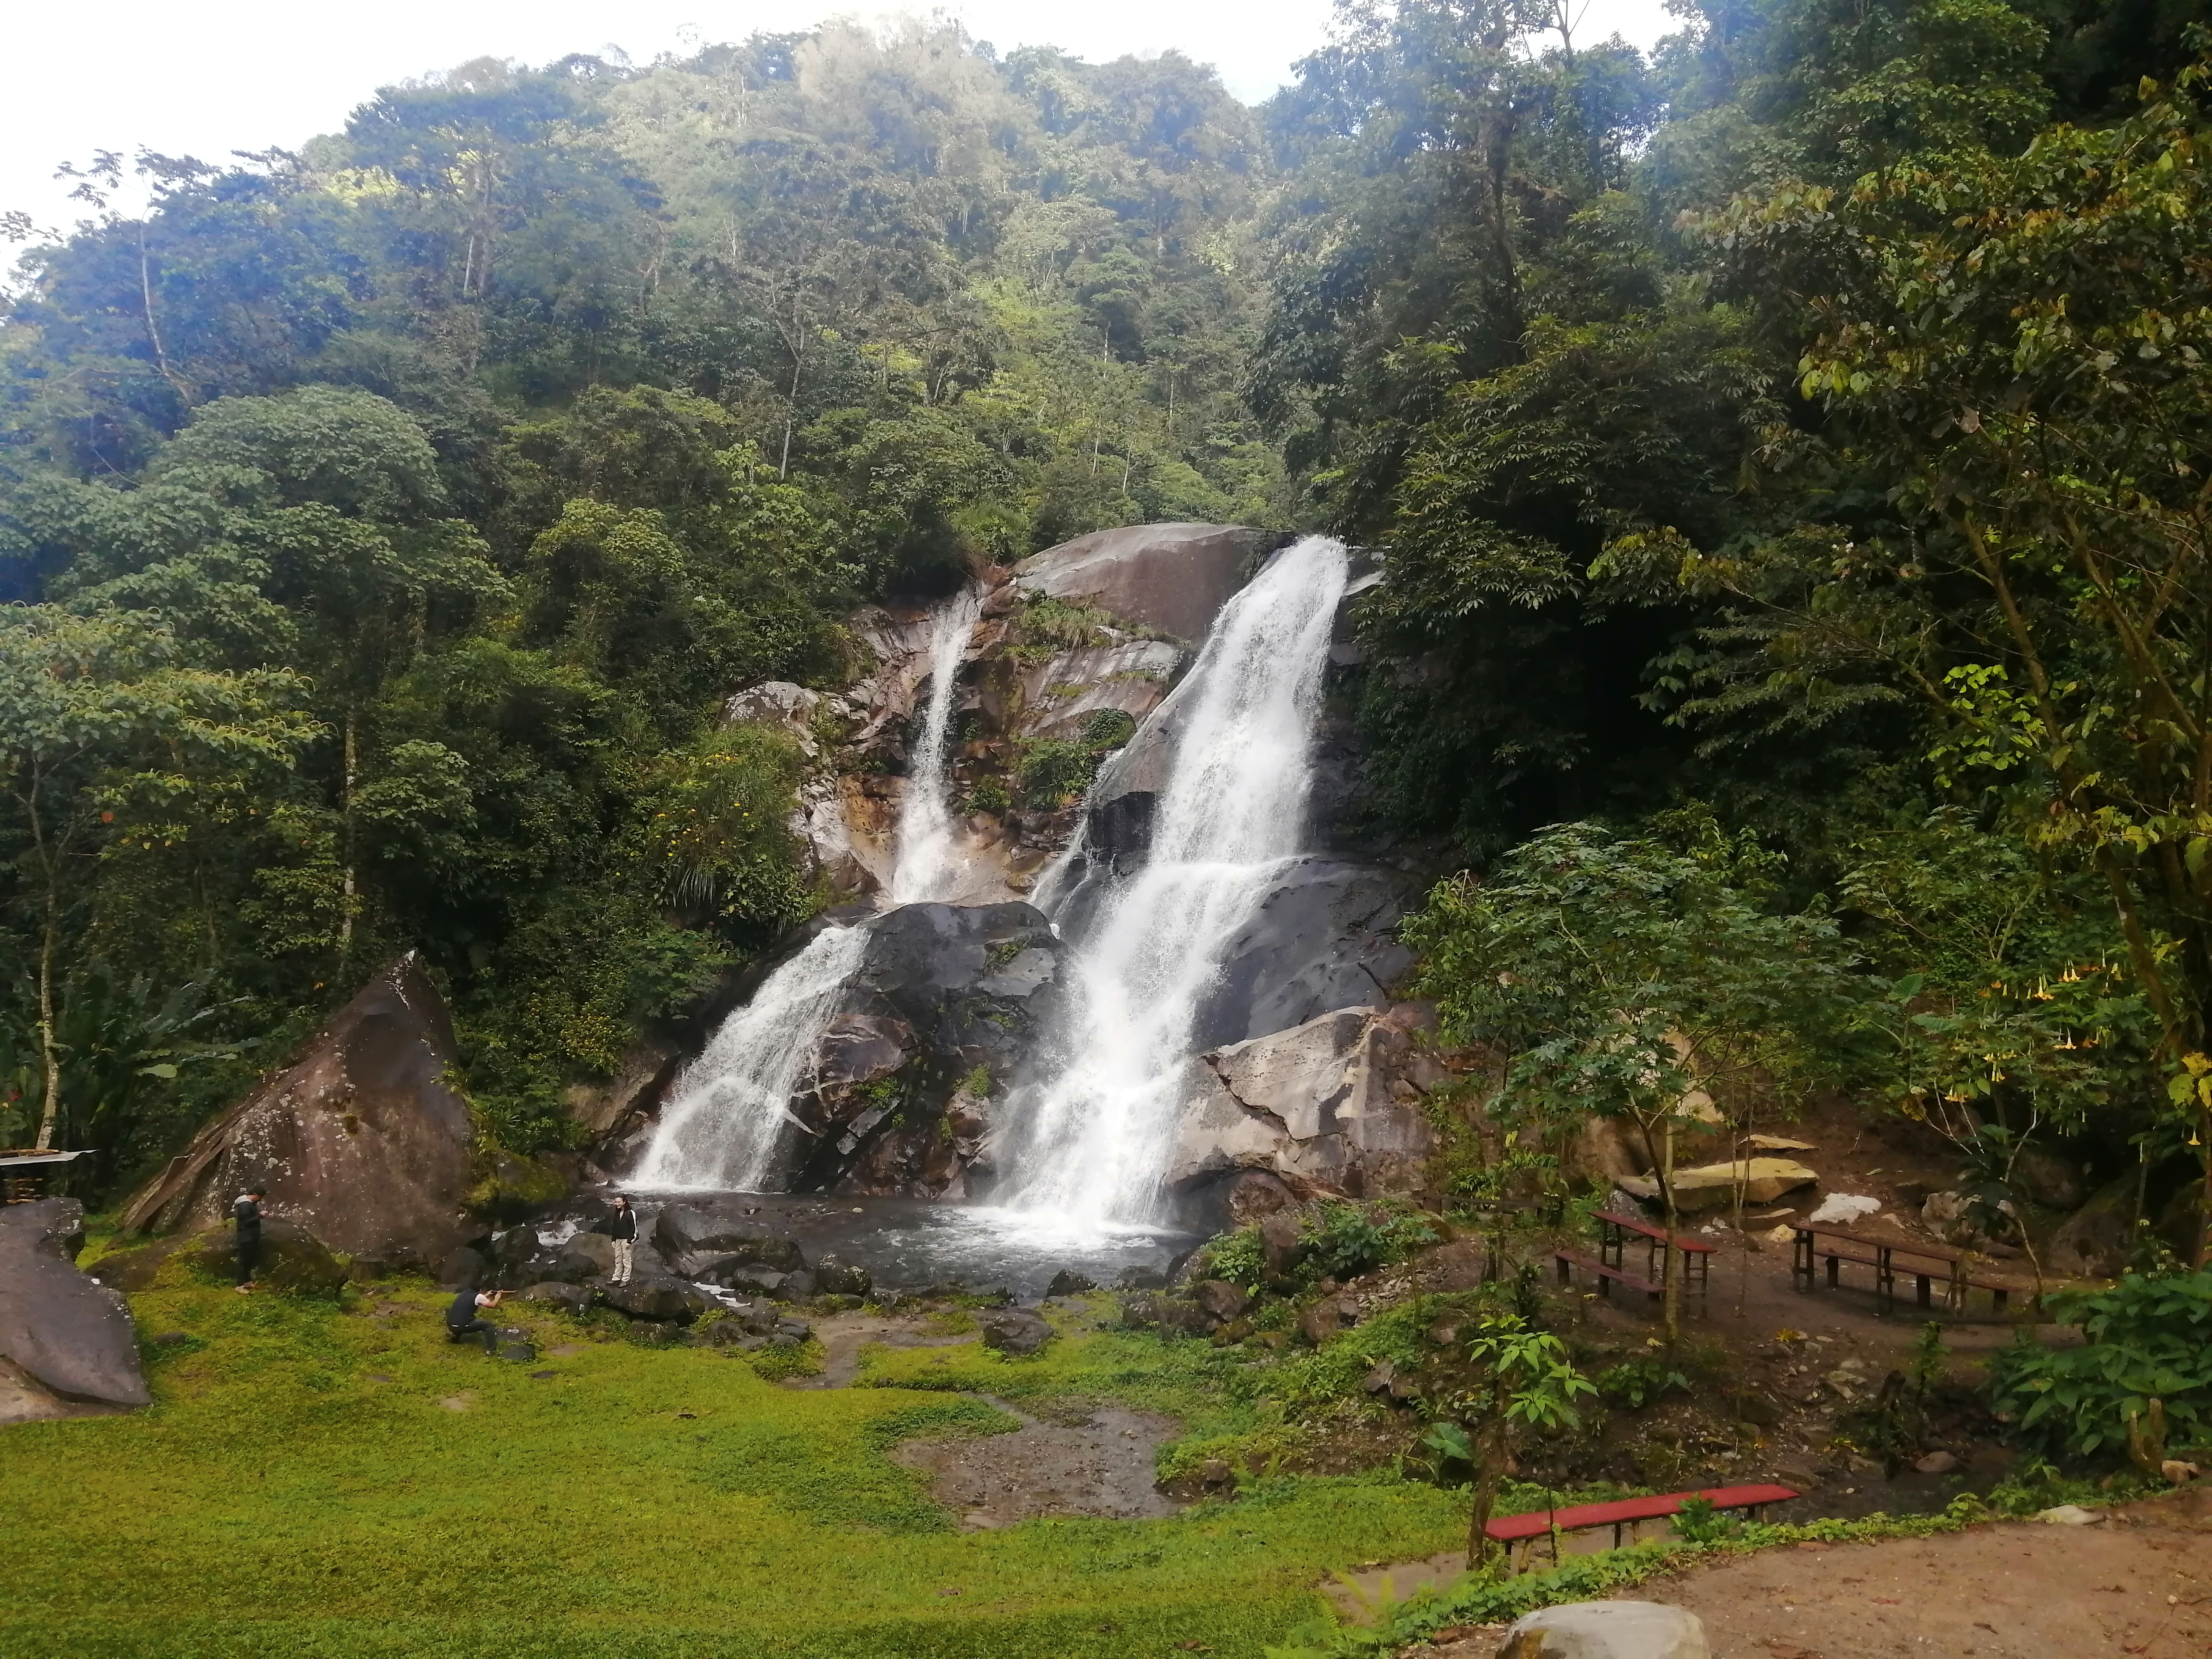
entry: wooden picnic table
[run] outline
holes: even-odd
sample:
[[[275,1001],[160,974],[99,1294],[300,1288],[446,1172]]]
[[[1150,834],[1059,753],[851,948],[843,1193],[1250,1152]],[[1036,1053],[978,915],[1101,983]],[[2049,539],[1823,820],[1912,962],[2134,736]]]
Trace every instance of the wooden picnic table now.
[[[1668,1234],[1663,1228],[1653,1225],[1638,1218],[1610,1211],[1600,1211],[1595,1216],[1601,1231],[1601,1256],[1617,1267],[1625,1265],[1622,1259],[1627,1238],[1632,1235],[1645,1240],[1650,1278],[1660,1279],[1657,1258],[1661,1249],[1670,1244],[1684,1255],[1682,1290],[1703,1296],[1708,1285],[1714,1246],[1698,1240]]]
[[[1915,1279],[1917,1306],[1930,1308],[1932,1280],[1941,1277],[1947,1284],[1947,1303],[1963,1309],[1965,1289],[1970,1286],[1991,1291],[1994,1312],[2004,1312],[2014,1287],[1984,1275],[1976,1276],[1972,1268],[1972,1252],[1937,1243],[1869,1234],[1839,1225],[1799,1224],[1795,1228],[1792,1274],[1794,1286],[1802,1293],[1814,1288],[1817,1260],[1826,1258],[1829,1287],[1839,1287],[1839,1267],[1847,1261],[1875,1267],[1877,1301],[1884,1313],[1894,1309],[1896,1280],[1900,1272]],[[1908,1263],[1900,1270],[1896,1261],[1901,1255]]]
[[[1600,1226],[1600,1253],[1595,1258],[1563,1246],[1553,1250],[1560,1285],[1570,1283],[1573,1267],[1581,1267],[1597,1278],[1599,1295],[1608,1296],[1613,1282],[1644,1292],[1655,1301],[1664,1293],[1658,1252],[1669,1245],[1682,1251],[1684,1266],[1680,1288],[1685,1295],[1704,1298],[1709,1285],[1712,1246],[1693,1239],[1674,1237],[1636,1218],[1609,1212],[1598,1212],[1595,1218]],[[1646,1274],[1638,1275],[1626,1269],[1624,1256],[1626,1241],[1632,1235],[1647,1241]]]

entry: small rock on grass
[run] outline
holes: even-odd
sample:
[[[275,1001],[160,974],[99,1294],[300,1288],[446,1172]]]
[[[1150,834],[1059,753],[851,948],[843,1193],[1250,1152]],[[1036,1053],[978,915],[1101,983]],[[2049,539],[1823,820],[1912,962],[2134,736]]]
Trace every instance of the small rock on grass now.
[[[2093,1524],[2104,1519],[2101,1512],[2069,1504],[2051,1507],[2039,1513],[2033,1519],[2047,1524],[2075,1526]]]
[[[1098,1288],[1094,1281],[1082,1273],[1068,1269],[1063,1269],[1056,1273],[1045,1291],[1048,1297],[1058,1297],[1077,1295]]]
[[[987,1314],[980,1322],[982,1346],[1013,1355],[1028,1355],[1040,1351],[1054,1334],[1049,1324],[1036,1313],[1022,1309],[1006,1309]]]
[[[1949,1451],[1937,1450],[1928,1454],[1916,1461],[1913,1466],[1917,1472],[1926,1474],[1939,1474],[1950,1472],[1958,1467],[1959,1459]]]
[[[1651,1602],[1601,1600],[1538,1609],[1516,1620],[1506,1632],[1498,1659],[1711,1659],[1711,1650],[1700,1620],[1686,1609]]]

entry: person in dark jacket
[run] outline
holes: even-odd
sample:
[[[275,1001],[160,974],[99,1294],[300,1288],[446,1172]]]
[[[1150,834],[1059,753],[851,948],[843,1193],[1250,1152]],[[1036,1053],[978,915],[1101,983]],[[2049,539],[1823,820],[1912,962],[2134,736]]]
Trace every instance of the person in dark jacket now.
[[[240,1194],[234,1203],[233,1211],[237,1245],[236,1291],[241,1294],[251,1292],[262,1241],[262,1213],[259,1200],[265,1196],[265,1189],[256,1185]]]
[[[613,1243],[614,1263],[609,1279],[612,1285],[626,1284],[632,1276],[634,1249],[637,1233],[637,1216],[625,1195],[617,1194],[613,1200],[613,1211],[603,1228]]]
[[[446,1317],[451,1341],[459,1342],[482,1336],[488,1356],[495,1353],[499,1339],[497,1328],[481,1316],[481,1310],[496,1308],[504,1298],[504,1291],[481,1292],[465,1289],[453,1298]]]

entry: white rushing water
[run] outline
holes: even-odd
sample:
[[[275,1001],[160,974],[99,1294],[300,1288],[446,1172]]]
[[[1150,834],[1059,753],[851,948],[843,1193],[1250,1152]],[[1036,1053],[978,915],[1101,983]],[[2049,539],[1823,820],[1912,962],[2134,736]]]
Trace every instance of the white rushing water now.
[[[956,842],[949,790],[951,724],[959,667],[981,615],[981,591],[971,586],[939,608],[933,618],[930,691],[902,804],[890,896],[894,905],[948,899],[957,893],[965,866]]]
[[[785,1179],[791,1139],[805,1132],[789,1106],[806,1082],[846,982],[860,965],[868,935],[859,927],[828,928],[764,980],[749,1002],[728,1017],[702,1054],[681,1073],[633,1179],[648,1189],[769,1191]],[[950,898],[965,868],[955,842],[949,794],[948,749],[957,671],[981,613],[981,592],[969,587],[934,613],[931,637],[931,690],[901,811],[890,898],[893,904]]]
[[[1176,1131],[1194,1022],[1202,1000],[1219,976],[1225,945],[1249,919],[1281,863],[1298,851],[1312,776],[1311,741],[1335,611],[1346,582],[1346,555],[1340,543],[1315,536],[1288,548],[1224,608],[1173,705],[1179,728],[1168,784],[1157,802],[1147,863],[1106,900],[1069,966],[1070,1024],[1058,1074],[1026,1093],[1005,1160],[1011,1178],[997,1201],[1079,1230],[1152,1219]]]
[[[816,1060],[820,1039],[848,978],[859,965],[868,935],[859,927],[827,928],[763,981],[751,1000],[729,1017],[699,1057],[681,1073],[633,1179],[644,1188],[763,1191],[781,1176],[785,1143],[801,1131],[789,1105]]]

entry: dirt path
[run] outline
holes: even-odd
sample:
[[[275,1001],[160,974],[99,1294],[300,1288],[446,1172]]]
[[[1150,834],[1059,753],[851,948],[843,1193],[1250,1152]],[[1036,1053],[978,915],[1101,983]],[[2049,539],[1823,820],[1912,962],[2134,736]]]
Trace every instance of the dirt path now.
[[[1771,1550],[1621,1593],[1623,1597],[1682,1605],[1700,1615],[1716,1659],[2198,1659],[2212,1643],[2212,1490],[2198,1490],[2124,1509],[2091,1527],[2008,1522],[1932,1538]],[[1494,1659],[1500,1632],[1492,1626],[1443,1644],[1421,1644],[1403,1651],[1407,1659]]]

